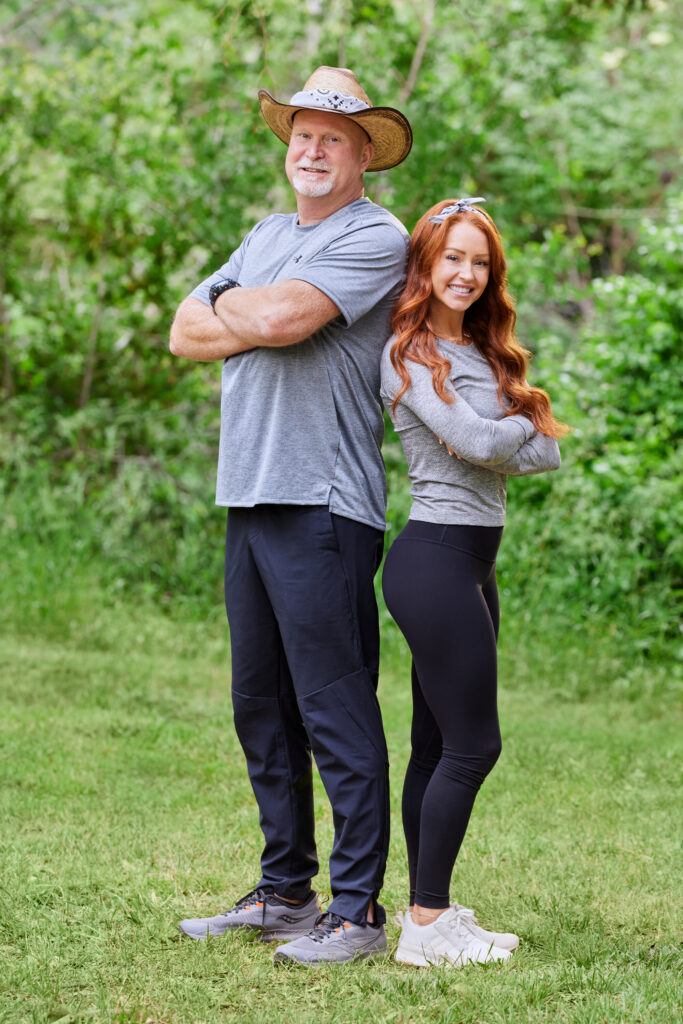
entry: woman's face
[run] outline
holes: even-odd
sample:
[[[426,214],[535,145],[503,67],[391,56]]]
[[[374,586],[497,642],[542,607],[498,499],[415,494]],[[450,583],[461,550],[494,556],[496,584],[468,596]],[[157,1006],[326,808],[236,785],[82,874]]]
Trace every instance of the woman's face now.
[[[490,268],[489,242],[486,234],[469,221],[461,221],[451,226],[447,234],[444,248],[437,257],[431,271],[432,291],[430,302],[430,313],[433,318],[441,319],[455,313],[463,314],[483,293],[489,280]]]

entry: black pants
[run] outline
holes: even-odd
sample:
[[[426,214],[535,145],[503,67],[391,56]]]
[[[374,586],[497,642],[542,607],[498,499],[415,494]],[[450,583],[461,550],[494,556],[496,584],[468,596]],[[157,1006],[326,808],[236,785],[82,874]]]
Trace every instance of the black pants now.
[[[231,509],[228,515],[226,551],[226,604],[231,634],[233,703],[236,729],[246,757],[250,780],[258,803],[265,844],[261,860],[262,884],[272,885],[284,898],[305,898],[318,868],[314,832],[311,748],[332,806],[335,834],[330,870],[333,901],[328,909],[353,922],[364,923],[369,905],[375,903],[382,884],[389,841],[388,758],[376,691],[379,653],[378,616],[372,581],[382,555],[383,532],[330,513],[327,507],[263,505],[248,509]],[[378,908],[377,922],[383,921],[382,908]]]
[[[403,791],[403,820],[409,860],[411,904],[432,908],[447,908],[452,870],[465,833],[477,791],[500,754],[501,742],[497,710],[497,640],[499,613],[495,573],[495,560],[503,528],[453,525],[445,526],[411,520],[392,546],[386,560],[382,584],[388,609],[406,638],[412,654],[413,717],[411,737],[412,749]]]

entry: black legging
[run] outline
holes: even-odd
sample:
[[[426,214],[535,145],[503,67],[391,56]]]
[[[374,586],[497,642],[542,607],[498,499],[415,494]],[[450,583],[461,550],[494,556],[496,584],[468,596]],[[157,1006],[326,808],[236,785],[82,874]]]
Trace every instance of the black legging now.
[[[387,607],[404,635],[412,653],[413,718],[411,736],[412,751],[403,789],[403,821],[409,861],[411,903],[430,908],[448,907],[450,880],[478,789],[500,755],[501,743],[497,709],[497,642],[499,611],[495,572],[495,560],[503,528],[462,525],[447,526],[410,520],[387,554],[383,577],[383,589]]]

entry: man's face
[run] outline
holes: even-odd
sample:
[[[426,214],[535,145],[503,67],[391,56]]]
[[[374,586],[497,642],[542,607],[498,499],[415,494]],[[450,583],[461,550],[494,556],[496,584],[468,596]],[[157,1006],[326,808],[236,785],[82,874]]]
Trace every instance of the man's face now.
[[[315,111],[303,110],[295,115],[286,161],[286,174],[292,186],[300,195],[313,198],[331,195],[343,197],[347,194],[354,196],[362,191],[362,176],[373,155],[373,148],[363,130],[353,122],[341,115]]]

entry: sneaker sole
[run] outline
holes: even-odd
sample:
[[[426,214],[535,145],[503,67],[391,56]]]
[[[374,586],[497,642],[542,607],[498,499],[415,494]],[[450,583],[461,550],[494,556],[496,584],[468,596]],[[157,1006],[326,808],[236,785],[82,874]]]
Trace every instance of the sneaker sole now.
[[[432,967],[424,953],[408,949],[397,949],[393,957],[398,964],[409,964],[413,967]]]
[[[427,959],[421,951],[405,950],[397,950],[394,957],[397,962],[417,967],[448,966],[457,968],[484,963],[488,964],[505,962],[508,958],[491,958],[483,961],[467,958],[459,958],[453,961],[444,955],[439,956],[432,960]]]
[[[308,934],[314,925],[307,923],[303,928],[297,929],[272,931],[263,929],[253,925],[246,924],[230,927],[217,934],[205,933],[200,935],[185,930],[179,926],[179,930],[181,934],[196,941],[205,941],[209,939],[220,939],[229,934],[240,931],[247,931],[259,934],[261,942],[284,941],[296,939]]]
[[[280,941],[287,941],[302,937],[308,934],[313,927],[315,922],[307,924],[300,929],[281,930],[275,931],[256,929],[261,931],[261,941],[265,942]]]
[[[388,947],[380,950],[374,950],[367,952],[359,951],[352,957],[342,960],[331,959],[309,960],[300,960],[282,953],[276,953],[273,958],[276,965],[293,964],[298,966],[307,967],[336,966],[347,963],[353,963],[361,960],[378,959],[384,959],[388,954]]]
[[[492,939],[493,943],[497,948],[505,950],[511,953],[515,952],[519,948],[520,942],[519,937],[516,937],[516,941],[510,940],[504,943],[497,942],[495,938]]]
[[[448,966],[458,968],[479,962],[468,959],[459,959],[456,961],[451,960],[443,955],[436,957],[432,960],[427,959],[421,951],[403,950],[397,950],[395,954],[395,959],[397,962],[419,967]]]
[[[397,950],[394,957],[397,962],[419,967],[427,967],[432,966],[422,953],[402,950]]]

